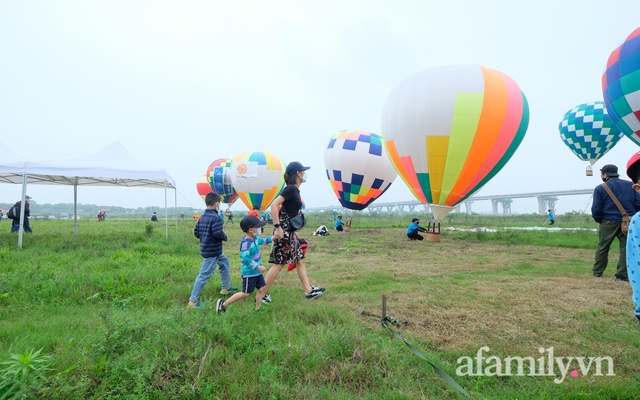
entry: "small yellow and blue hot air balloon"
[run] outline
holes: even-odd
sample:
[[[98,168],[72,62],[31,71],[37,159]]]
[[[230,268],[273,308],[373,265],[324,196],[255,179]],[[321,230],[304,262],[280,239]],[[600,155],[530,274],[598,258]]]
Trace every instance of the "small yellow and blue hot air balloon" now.
[[[235,190],[242,201],[247,206],[248,210],[252,210],[256,205],[261,212],[265,211],[280,193],[285,184],[284,178],[285,164],[280,158],[269,152],[247,152],[236,155],[232,160],[230,170],[231,182]]]

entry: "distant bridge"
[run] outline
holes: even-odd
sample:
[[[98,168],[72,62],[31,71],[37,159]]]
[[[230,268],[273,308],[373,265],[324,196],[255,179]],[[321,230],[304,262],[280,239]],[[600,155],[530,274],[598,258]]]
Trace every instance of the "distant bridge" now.
[[[563,196],[582,195],[589,195],[593,194],[594,188],[590,189],[568,190],[501,195],[477,196],[473,196],[454,207],[454,211],[460,212],[461,206],[464,205],[466,213],[472,213],[472,203],[480,201],[491,201],[492,207],[492,214],[499,215],[499,206],[501,206],[503,215],[511,215],[511,204],[515,198],[536,198],[538,203],[538,214],[545,215],[548,209],[555,209],[555,205],[559,198]],[[430,209],[428,204],[423,204],[417,201],[407,201],[405,202],[383,203],[373,203],[367,207],[364,211],[373,212],[398,212],[401,214],[414,213],[417,208],[424,210],[425,213],[429,213]],[[341,206],[329,206],[323,207],[306,208],[307,211],[339,211],[346,210]]]

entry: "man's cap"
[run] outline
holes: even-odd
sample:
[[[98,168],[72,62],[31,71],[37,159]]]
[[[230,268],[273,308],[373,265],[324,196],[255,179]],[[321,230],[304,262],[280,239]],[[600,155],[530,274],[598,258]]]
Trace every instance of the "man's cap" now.
[[[419,218],[413,218],[412,221],[412,223],[419,222]]]
[[[619,176],[618,171],[618,167],[612,164],[608,164],[603,166],[600,170],[602,173],[606,173],[609,177],[617,177]]]
[[[32,198],[30,196],[26,195],[25,198],[30,200]]]
[[[286,172],[289,176],[293,176],[296,172],[301,171],[305,171],[311,168],[307,166],[303,166],[300,162],[295,161],[290,163],[289,163],[286,168]]]
[[[243,217],[240,223],[240,226],[243,232],[248,232],[249,229],[254,228],[261,227],[265,226],[267,222],[266,221],[262,221],[254,216],[248,215],[244,217]]]
[[[627,168],[626,172],[628,177],[633,181],[631,182],[637,183],[638,178],[640,173],[640,151],[631,157],[627,163]]]

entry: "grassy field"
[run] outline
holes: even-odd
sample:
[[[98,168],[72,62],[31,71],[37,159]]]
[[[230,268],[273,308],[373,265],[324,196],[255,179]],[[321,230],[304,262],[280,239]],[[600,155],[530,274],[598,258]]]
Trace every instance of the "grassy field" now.
[[[311,283],[328,288],[323,297],[306,301],[295,272],[282,272],[271,291],[273,303],[255,313],[252,298],[235,303],[220,317],[213,308],[221,286],[218,273],[206,284],[200,309],[185,308],[201,262],[197,241],[192,234],[195,220],[170,225],[168,241],[162,223],[118,220],[82,221],[75,236],[72,221],[32,221],[34,235],[26,235],[20,251],[6,221],[0,222],[0,363],[0,398],[95,399],[459,399],[464,398],[381,324],[382,295],[387,297],[387,315],[398,321],[394,329],[429,360],[443,369],[475,399],[637,399],[640,385],[640,326],[633,316],[629,285],[613,278],[618,251],[614,248],[604,279],[590,277],[597,234],[591,231],[510,231],[503,227],[542,226],[545,218],[535,215],[507,217],[453,215],[444,223],[441,243],[409,242],[405,235],[407,217],[355,214],[353,232],[320,237],[310,235],[319,224],[331,225],[331,215],[313,215],[301,235],[309,241],[307,264]],[[232,284],[240,286],[238,249],[241,232],[237,223],[224,226],[229,238],[224,250],[232,261]],[[597,228],[585,215],[558,216],[557,227]],[[448,227],[494,227],[498,232],[443,231]]]

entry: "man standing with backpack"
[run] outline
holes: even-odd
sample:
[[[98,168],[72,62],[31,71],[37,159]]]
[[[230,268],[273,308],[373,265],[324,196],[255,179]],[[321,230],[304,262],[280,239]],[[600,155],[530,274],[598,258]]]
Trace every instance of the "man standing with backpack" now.
[[[622,231],[623,214],[618,207],[617,202],[623,208],[627,215],[632,216],[640,209],[640,194],[632,190],[632,182],[620,179],[617,166],[609,164],[602,167],[601,172],[601,177],[604,183],[595,188],[593,196],[593,202],[591,210],[593,219],[599,224],[599,240],[592,272],[595,277],[602,277],[608,263],[608,255],[612,242],[617,238],[619,242],[619,259],[617,264],[616,281],[629,281],[626,262],[626,251],[627,233]]]
[[[17,201],[14,205],[9,211],[8,216],[12,220],[11,233],[19,232],[20,226],[20,221],[21,201]],[[25,196],[24,204],[25,204],[23,227],[25,232],[32,233],[32,229],[29,223],[30,210],[29,201],[32,198],[29,196]],[[13,209],[13,213],[11,212]]]

